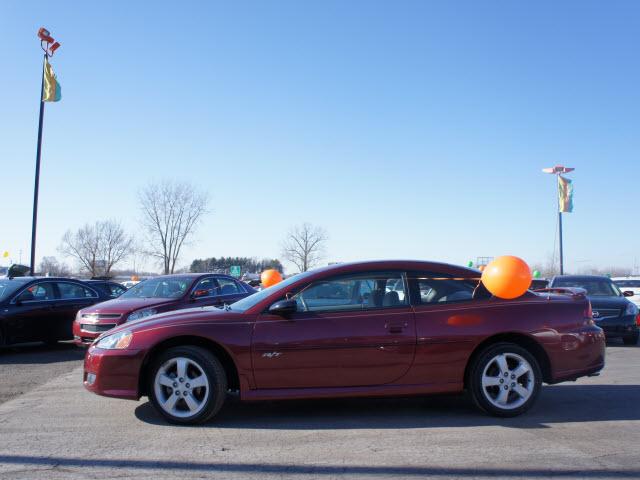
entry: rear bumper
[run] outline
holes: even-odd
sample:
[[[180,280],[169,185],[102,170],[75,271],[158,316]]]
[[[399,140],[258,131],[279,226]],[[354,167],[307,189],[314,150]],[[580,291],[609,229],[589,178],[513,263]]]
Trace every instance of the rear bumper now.
[[[551,355],[552,367],[551,383],[557,383],[569,380],[574,380],[581,377],[595,374],[605,367],[605,352],[606,348],[605,335],[602,329],[596,326],[589,326],[574,332],[566,333],[561,336],[560,344],[555,347]]]
[[[136,400],[140,398],[139,391],[139,374],[144,356],[144,350],[106,350],[91,346],[85,355],[83,381],[85,388],[93,393],[104,396]]]

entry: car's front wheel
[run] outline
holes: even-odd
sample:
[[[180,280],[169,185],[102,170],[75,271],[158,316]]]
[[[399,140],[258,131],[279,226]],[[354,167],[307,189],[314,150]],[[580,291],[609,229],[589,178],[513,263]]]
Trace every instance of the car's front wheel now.
[[[516,416],[528,410],[534,403],[540,391],[542,382],[542,374],[536,358],[527,350],[515,344],[503,342],[495,344],[488,347],[477,356],[472,366],[468,383],[471,395],[476,405],[485,411],[493,415],[505,417]]]
[[[194,346],[182,346],[168,349],[157,357],[150,368],[148,392],[152,405],[170,422],[180,424],[193,424],[202,423],[213,417],[221,408],[225,399],[227,388],[227,381],[224,369],[216,357],[210,352],[202,348]]]

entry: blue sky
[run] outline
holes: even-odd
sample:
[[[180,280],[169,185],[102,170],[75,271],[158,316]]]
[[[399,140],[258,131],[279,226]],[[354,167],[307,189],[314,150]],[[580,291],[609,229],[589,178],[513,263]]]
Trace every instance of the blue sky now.
[[[62,87],[62,102],[46,105],[37,256],[59,255],[56,249],[64,232],[96,219],[117,218],[138,237],[137,191],[149,181],[171,178],[193,182],[211,194],[211,211],[181,261],[210,256],[279,256],[281,240],[289,226],[306,221],[325,227],[329,234],[328,262],[375,258],[418,258],[462,263],[481,255],[518,254],[530,262],[545,261],[554,249],[556,214],[555,182],[540,169],[558,163],[575,167],[575,212],[565,216],[565,256],[568,270],[585,266],[632,266],[638,254],[640,224],[637,220],[640,140],[640,3],[632,1],[442,2],[415,1],[225,2],[58,2],[8,1],[0,13],[0,163],[3,179],[1,249],[28,258],[41,56],[35,31],[45,25],[63,45],[52,61]]]

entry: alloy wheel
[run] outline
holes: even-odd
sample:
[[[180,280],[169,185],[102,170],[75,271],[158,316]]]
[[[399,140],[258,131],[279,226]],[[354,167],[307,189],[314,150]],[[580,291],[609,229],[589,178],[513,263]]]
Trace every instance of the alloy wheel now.
[[[535,377],[533,368],[525,358],[515,353],[507,352],[495,355],[486,365],[482,373],[481,382],[482,392],[486,399],[494,406],[500,409],[515,409],[523,405],[533,394],[535,387]]]
[[[174,357],[163,363],[157,371],[154,382],[154,392],[159,406],[167,413],[175,417],[185,418],[195,416],[204,408],[211,393],[209,381],[202,366],[193,359],[184,357]]]

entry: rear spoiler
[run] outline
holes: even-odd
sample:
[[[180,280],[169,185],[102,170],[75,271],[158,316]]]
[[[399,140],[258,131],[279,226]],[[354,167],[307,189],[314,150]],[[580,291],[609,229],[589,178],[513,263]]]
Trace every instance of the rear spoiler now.
[[[576,287],[552,287],[554,288],[549,288],[533,290],[533,292],[541,294],[560,294],[567,295],[574,299],[582,299],[587,297],[587,293],[585,289]]]

